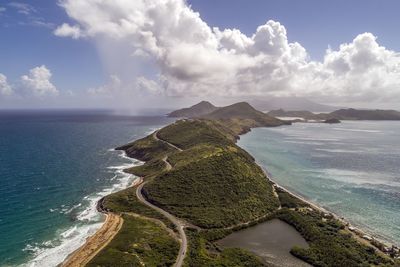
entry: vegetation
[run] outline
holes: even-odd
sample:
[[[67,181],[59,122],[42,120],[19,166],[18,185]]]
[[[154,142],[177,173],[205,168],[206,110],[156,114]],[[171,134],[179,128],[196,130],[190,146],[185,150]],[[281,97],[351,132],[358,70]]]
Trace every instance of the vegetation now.
[[[280,203],[283,208],[295,208],[308,207],[309,205],[303,201],[296,197],[295,197],[284,190],[279,188],[276,188],[276,191],[279,197],[279,199]]]
[[[188,108],[185,108],[171,112],[171,113],[167,115],[170,117],[178,117],[182,118],[184,117],[189,118],[198,117],[212,112],[218,109],[218,107],[216,107],[209,102],[205,101],[203,101],[199,103]]]
[[[162,129],[158,133],[158,137],[163,140],[167,141],[172,144],[182,149],[187,149],[197,145],[204,144],[209,144],[221,147],[227,145],[235,145],[232,141],[227,139],[221,132],[213,127],[210,127],[208,124],[201,120],[181,120]]]
[[[279,204],[274,195],[271,187],[260,168],[246,157],[237,152],[225,150],[223,152],[210,156],[158,176],[152,181],[145,185],[144,190],[145,196],[152,202],[173,214],[186,219],[198,226],[205,228],[214,228],[227,227],[237,224],[254,220],[277,209]]]
[[[148,161],[156,159],[161,158],[169,153],[174,152],[174,149],[162,142],[158,141],[151,135],[133,142],[115,149],[120,150],[124,150],[128,156],[136,159],[144,161]]]
[[[136,194],[136,187],[131,187],[126,189],[112,194],[105,197],[103,201],[103,206],[111,212],[123,214],[124,213],[133,213],[138,214],[145,217],[157,219],[161,221],[167,226],[172,229],[176,227],[168,219],[158,212],[145,205],[137,199]]]
[[[253,108],[252,106],[245,102],[241,102],[225,107],[221,108],[215,111],[204,116],[204,117],[209,119],[226,120],[233,119],[235,118],[249,121],[253,121],[253,127],[266,127],[279,126],[283,125],[287,123],[266,114]]]
[[[125,172],[133,174],[140,177],[153,176],[162,172],[165,170],[165,162],[159,159],[155,159],[149,161],[144,164],[139,166],[135,166],[124,170]]]
[[[175,262],[176,256],[179,250],[179,244],[163,227],[156,223],[148,220],[128,215],[123,216],[124,222],[122,228],[106,248],[105,248],[85,266],[91,267],[136,266],[172,266]]]
[[[330,266],[388,266],[392,264],[392,261],[377,254],[374,248],[367,246],[356,241],[351,234],[343,231],[344,225],[340,222],[333,218],[324,218],[323,214],[314,210],[295,210],[283,209],[278,212],[276,217],[290,224],[306,239],[310,246],[308,249],[296,247],[291,250],[292,254],[315,266],[327,267]]]
[[[257,256],[242,249],[235,248],[231,248],[225,249],[221,252],[219,248],[202,237],[200,233],[193,231],[188,230],[187,232],[189,237],[189,250],[185,260],[185,266],[190,267],[196,267],[200,266],[205,267],[226,267],[230,266],[241,267],[252,267],[265,266],[261,260]]]
[[[185,266],[263,266],[262,261],[254,255],[241,249],[221,249],[213,242],[236,231],[273,218],[281,219],[297,229],[309,244],[309,248],[292,248],[292,254],[315,266],[394,266],[390,259],[381,256],[372,248],[360,243],[344,230],[344,225],[332,217],[310,208],[308,204],[285,191],[277,188],[278,199],[274,194],[272,184],[250,155],[235,144],[239,134],[259,126],[278,121],[269,119],[264,113],[256,111],[245,102],[225,108],[220,108],[210,113],[210,119],[194,119],[177,121],[154,134],[119,148],[125,150],[129,156],[145,161],[144,165],[132,168],[126,171],[143,177],[147,182],[142,189],[147,200],[167,211],[194,224],[196,229],[186,229],[189,240],[189,251],[185,259]],[[151,220],[144,220],[145,217],[161,220],[172,229],[173,225],[159,213],[140,203],[136,196],[136,188],[131,188],[106,197],[103,204],[105,208],[121,214],[132,213],[140,214],[143,218],[127,217],[126,221],[130,222],[112,243],[97,256],[90,266],[110,266],[112,258],[120,266],[135,266],[139,258],[148,266],[167,266],[172,264],[177,254],[176,241],[172,240],[161,226]],[[146,226],[142,229],[138,227],[139,220],[144,221]],[[172,170],[166,171],[166,160],[172,165]],[[182,152],[167,144],[172,144],[184,150]],[[147,251],[148,247],[155,247],[154,252]],[[166,244],[171,244],[171,249],[166,248]]]

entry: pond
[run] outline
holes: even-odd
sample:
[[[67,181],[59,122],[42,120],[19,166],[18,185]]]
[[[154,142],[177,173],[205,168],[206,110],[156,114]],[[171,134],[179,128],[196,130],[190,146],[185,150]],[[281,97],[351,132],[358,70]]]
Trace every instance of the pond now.
[[[233,233],[221,240],[217,242],[221,247],[237,247],[249,250],[262,258],[265,262],[273,265],[282,266],[294,267],[311,266],[290,254],[290,251],[293,246],[297,246],[305,248],[309,248],[305,239],[290,225],[278,219],[274,219],[243,230]]]

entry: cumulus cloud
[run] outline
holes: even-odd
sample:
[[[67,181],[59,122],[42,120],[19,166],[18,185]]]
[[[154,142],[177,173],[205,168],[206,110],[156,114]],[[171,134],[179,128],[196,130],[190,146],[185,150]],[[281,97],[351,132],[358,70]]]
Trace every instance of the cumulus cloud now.
[[[156,80],[141,80],[138,76],[132,89],[180,96],[229,95],[278,95],[309,96],[334,99],[350,100],[357,99],[383,100],[395,95],[399,97],[400,65],[399,54],[379,45],[375,36],[370,33],[359,34],[351,43],[341,45],[337,51],[328,49],[322,62],[311,61],[306,50],[301,44],[288,41],[286,28],[278,22],[270,20],[259,26],[251,36],[247,36],[237,29],[226,29],[212,28],[183,0],[139,0],[135,1],[63,0],[61,4],[76,25],[63,24],[54,33],[59,36],[69,36],[75,39],[84,36],[103,43],[106,39],[130,45],[129,54],[124,55],[135,62],[138,56],[146,58],[157,66],[159,74]],[[120,53],[110,46],[108,54]]]
[[[45,65],[41,65],[43,66],[36,67],[30,70],[28,75],[21,76],[21,81],[23,89],[27,92],[36,96],[40,97],[50,95],[57,95],[60,93],[50,80],[52,76],[51,72]]]
[[[0,95],[11,95],[13,91],[11,85],[9,85],[7,81],[7,77],[4,74],[0,73]]]
[[[66,23],[63,24],[55,29],[54,33],[56,36],[65,37],[70,37],[74,39],[78,39],[78,38],[82,37],[82,34],[79,26],[76,25],[72,26]]]

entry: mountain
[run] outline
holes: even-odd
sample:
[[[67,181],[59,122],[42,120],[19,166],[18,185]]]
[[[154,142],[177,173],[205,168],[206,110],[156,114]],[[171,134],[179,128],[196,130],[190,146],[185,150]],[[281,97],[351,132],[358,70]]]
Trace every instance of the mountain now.
[[[342,120],[400,120],[400,113],[399,111],[391,110],[367,110],[347,109],[341,109],[328,114],[330,117],[335,118]]]
[[[255,109],[251,105],[246,102],[240,102],[229,106],[223,107],[201,117],[212,119],[218,119],[222,120],[237,119],[253,120],[258,126],[277,126],[286,124],[280,120],[275,118]]]
[[[259,110],[268,111],[280,109],[289,110],[306,110],[316,112],[331,112],[340,108],[337,107],[320,104],[301,97],[273,97],[266,100],[259,99],[249,100],[250,104]]]
[[[174,111],[168,114],[169,117],[184,117],[189,118],[200,117],[204,115],[212,112],[218,109],[218,107],[214,106],[214,105],[207,101],[203,101],[199,103],[188,108],[185,108]]]

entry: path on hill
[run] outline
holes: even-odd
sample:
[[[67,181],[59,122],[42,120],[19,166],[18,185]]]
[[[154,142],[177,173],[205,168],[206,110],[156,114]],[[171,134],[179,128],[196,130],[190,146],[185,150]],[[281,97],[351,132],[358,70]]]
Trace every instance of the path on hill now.
[[[184,230],[184,225],[181,221],[171,214],[164,210],[152,204],[145,199],[142,193],[143,186],[147,183],[145,182],[140,184],[137,188],[136,193],[137,197],[142,203],[155,210],[162,214],[172,222],[176,227],[178,231],[181,238],[181,244],[178,256],[176,260],[175,266],[177,267],[181,267],[183,265],[183,261],[187,251],[187,239],[186,234]]]
[[[136,196],[142,203],[155,210],[163,215],[173,223],[176,227],[181,238],[181,244],[178,256],[176,260],[175,267],[182,267],[184,259],[187,252],[187,238],[186,234],[184,230],[185,224],[177,218],[171,214],[147,201],[142,193],[143,186],[148,182],[144,182],[139,184],[136,190]],[[174,148],[179,151],[183,151],[183,150],[172,144],[164,140],[160,139],[157,135],[158,131],[153,133],[153,138],[158,141],[162,142]],[[168,154],[162,160],[166,165],[165,169],[168,171],[172,169],[171,165],[168,161]]]
[[[169,142],[159,138],[158,135],[158,131],[155,131],[153,134],[153,138],[158,141],[160,141],[174,148],[179,151],[183,151],[182,149],[170,143]]]

